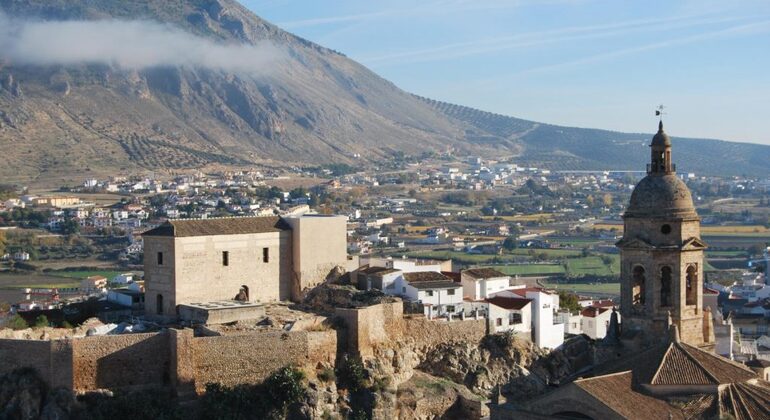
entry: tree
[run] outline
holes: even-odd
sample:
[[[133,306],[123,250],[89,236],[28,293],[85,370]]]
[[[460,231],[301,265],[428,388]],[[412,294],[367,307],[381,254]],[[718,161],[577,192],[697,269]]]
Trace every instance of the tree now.
[[[512,235],[506,238],[503,243],[503,248],[509,251],[513,250],[517,248],[518,248],[518,240],[516,236]]]
[[[603,205],[606,207],[608,207],[612,206],[613,202],[613,198],[611,194],[607,193],[603,195],[602,199]]]
[[[0,256],[4,255],[6,251],[7,242],[7,238],[5,232],[5,231],[0,230]]]
[[[579,312],[582,308],[579,302],[577,295],[564,291],[559,291],[559,306],[567,309],[571,312]]]

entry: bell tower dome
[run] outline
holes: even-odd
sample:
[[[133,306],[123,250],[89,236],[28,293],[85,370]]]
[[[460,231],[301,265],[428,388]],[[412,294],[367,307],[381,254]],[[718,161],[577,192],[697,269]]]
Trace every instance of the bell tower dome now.
[[[623,216],[624,224],[624,236],[617,244],[620,250],[621,262],[621,310],[624,336],[643,336],[648,342],[664,339],[671,323],[676,324],[683,342],[700,347],[713,346],[713,330],[710,326],[711,319],[703,310],[703,255],[706,245],[700,238],[700,222],[688,187],[676,174],[672,158],[672,144],[668,135],[664,132],[662,120],[651,144],[651,160],[647,167],[647,175],[636,186],[632,193],[629,205]]]

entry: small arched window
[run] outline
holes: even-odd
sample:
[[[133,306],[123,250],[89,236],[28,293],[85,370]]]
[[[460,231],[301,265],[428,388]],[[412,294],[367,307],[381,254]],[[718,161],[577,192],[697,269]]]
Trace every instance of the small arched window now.
[[[686,305],[697,305],[697,295],[699,286],[698,281],[698,271],[696,265],[691,265],[687,267],[686,274]]]
[[[632,305],[644,305],[645,301],[645,285],[646,281],[645,276],[645,269],[641,266],[638,265],[634,267],[632,275]]]
[[[661,268],[661,276],[660,299],[660,306],[665,307],[671,306],[672,271],[670,267],[666,266]]]

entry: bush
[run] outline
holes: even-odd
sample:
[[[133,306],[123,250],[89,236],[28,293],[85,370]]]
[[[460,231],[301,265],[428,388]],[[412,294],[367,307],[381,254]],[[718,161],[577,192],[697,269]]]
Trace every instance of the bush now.
[[[42,328],[47,327],[49,326],[49,322],[46,316],[45,315],[41,315],[37,317],[35,321],[34,328]]]
[[[319,380],[320,380],[324,382],[332,382],[336,381],[336,377],[335,372],[333,368],[323,368],[317,375]]]
[[[12,317],[9,320],[7,324],[8,327],[14,330],[20,330],[25,329],[29,327],[28,323],[19,315],[17,314]]]
[[[341,388],[347,389],[353,392],[366,388],[367,374],[362,362],[360,358],[345,354],[338,366],[336,374],[338,379],[338,383]]]

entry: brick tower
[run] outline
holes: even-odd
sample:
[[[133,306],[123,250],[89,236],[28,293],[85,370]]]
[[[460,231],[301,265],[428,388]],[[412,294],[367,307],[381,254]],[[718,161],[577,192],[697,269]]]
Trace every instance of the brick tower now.
[[[713,347],[713,331],[710,313],[703,310],[703,257],[706,244],[700,239],[700,219],[695,210],[689,189],[676,175],[671,156],[671,140],[665,132],[661,120],[658,131],[651,141],[651,160],[647,168],[647,176],[640,181],[633,191],[628,208],[624,214],[624,236],[618,243],[621,259],[621,308],[623,336],[647,343],[666,339],[669,323],[677,324],[683,342],[700,347]]]

